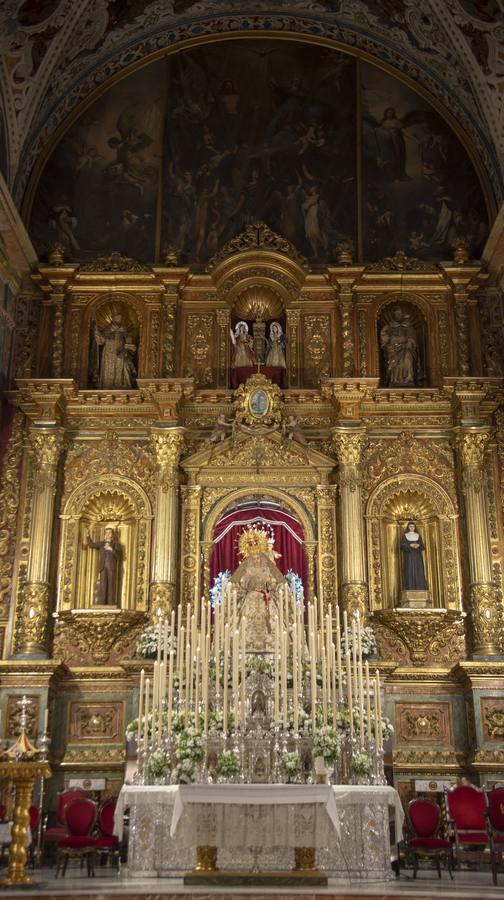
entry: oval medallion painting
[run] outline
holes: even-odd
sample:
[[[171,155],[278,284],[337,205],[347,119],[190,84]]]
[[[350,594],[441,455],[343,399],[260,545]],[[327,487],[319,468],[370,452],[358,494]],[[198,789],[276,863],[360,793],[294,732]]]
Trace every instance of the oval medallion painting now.
[[[262,417],[267,413],[269,406],[269,399],[265,390],[261,389],[256,389],[251,393],[249,401],[249,406],[251,414],[255,417]]]

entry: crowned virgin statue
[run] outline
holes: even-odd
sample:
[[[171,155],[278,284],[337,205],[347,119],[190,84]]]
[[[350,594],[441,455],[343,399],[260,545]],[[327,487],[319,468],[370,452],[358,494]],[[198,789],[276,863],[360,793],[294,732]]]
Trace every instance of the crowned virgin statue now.
[[[249,526],[241,534],[239,540],[239,549],[242,561],[230,579],[230,583],[236,591],[239,621],[245,620],[246,651],[256,653],[273,652],[274,648],[273,624],[275,615],[278,611],[280,598],[287,581],[273,561],[280,556],[273,548],[272,536],[261,528]]]

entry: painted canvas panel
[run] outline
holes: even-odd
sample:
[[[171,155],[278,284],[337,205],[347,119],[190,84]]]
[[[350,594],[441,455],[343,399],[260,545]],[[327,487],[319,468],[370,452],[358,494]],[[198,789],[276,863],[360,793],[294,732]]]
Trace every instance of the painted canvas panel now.
[[[83,114],[64,136],[49,160],[40,182],[32,213],[31,234],[38,252],[43,254],[48,245],[56,241],[62,243],[66,250],[67,258],[79,260],[91,258],[114,249],[139,260],[150,261],[154,260],[156,207],[161,153],[162,123],[164,104],[164,62],[159,62],[146,67],[115,85]]]
[[[465,237],[470,241],[471,256],[476,257],[481,253],[487,234],[488,220],[482,189],[467,152],[450,127],[436,110],[419,95],[399,81],[371,65],[365,64],[361,68],[364,195],[364,257],[369,260],[380,259],[402,248],[410,256],[436,260],[452,258],[451,242],[457,237]]]
[[[183,261],[205,262],[228,240],[253,221],[262,221],[289,240],[314,263],[328,261],[338,239],[356,239],[356,144],[355,61],[342,53],[299,43],[272,40],[234,41],[209,45],[172,56],[167,60],[169,91],[167,107],[163,169],[163,243],[176,245]]]

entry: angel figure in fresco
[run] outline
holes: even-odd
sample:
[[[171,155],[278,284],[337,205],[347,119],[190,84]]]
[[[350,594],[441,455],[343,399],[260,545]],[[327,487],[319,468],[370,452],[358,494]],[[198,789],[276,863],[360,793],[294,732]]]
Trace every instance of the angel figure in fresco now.
[[[234,420],[228,420],[226,418],[225,413],[220,413],[218,416],[211,434],[207,440],[211,444],[223,442],[227,438],[229,430],[234,426]]]
[[[134,355],[137,349],[120,312],[115,312],[108,326],[101,330],[95,324],[94,339],[94,356],[93,375],[96,386],[100,389],[124,389],[133,387],[136,376],[136,369],[134,361]]]
[[[115,540],[113,528],[107,527],[104,532],[104,540],[94,542],[88,532],[87,539],[87,546],[91,549],[99,550],[98,575],[95,585],[95,592],[94,601],[96,605],[117,605],[118,581],[118,571],[121,553],[121,548],[119,542]]]
[[[233,347],[232,358],[232,368],[255,366],[256,362],[256,358],[254,349],[253,340],[249,333],[248,324],[244,321],[239,321],[236,325],[234,331],[230,329],[230,334]]]
[[[265,365],[286,368],[286,363],[285,350],[287,339],[279,322],[275,321],[270,324],[269,338],[266,349]]]

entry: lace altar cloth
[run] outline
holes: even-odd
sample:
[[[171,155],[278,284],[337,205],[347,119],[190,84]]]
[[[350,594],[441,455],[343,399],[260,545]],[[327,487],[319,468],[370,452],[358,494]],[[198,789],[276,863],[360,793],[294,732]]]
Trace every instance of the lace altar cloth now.
[[[389,806],[395,810],[396,841],[401,840],[404,816],[398,794],[392,787],[383,786],[243,785],[196,785],[192,786],[123,786],[116,805],[115,832],[121,836],[124,809],[130,807],[128,870],[129,877],[176,877],[192,869],[195,862],[195,848],[199,845],[217,846],[219,869],[251,871],[288,870],[294,866],[294,847],[316,847],[316,865],[330,877],[354,880],[383,881],[392,878],[390,863]]]

